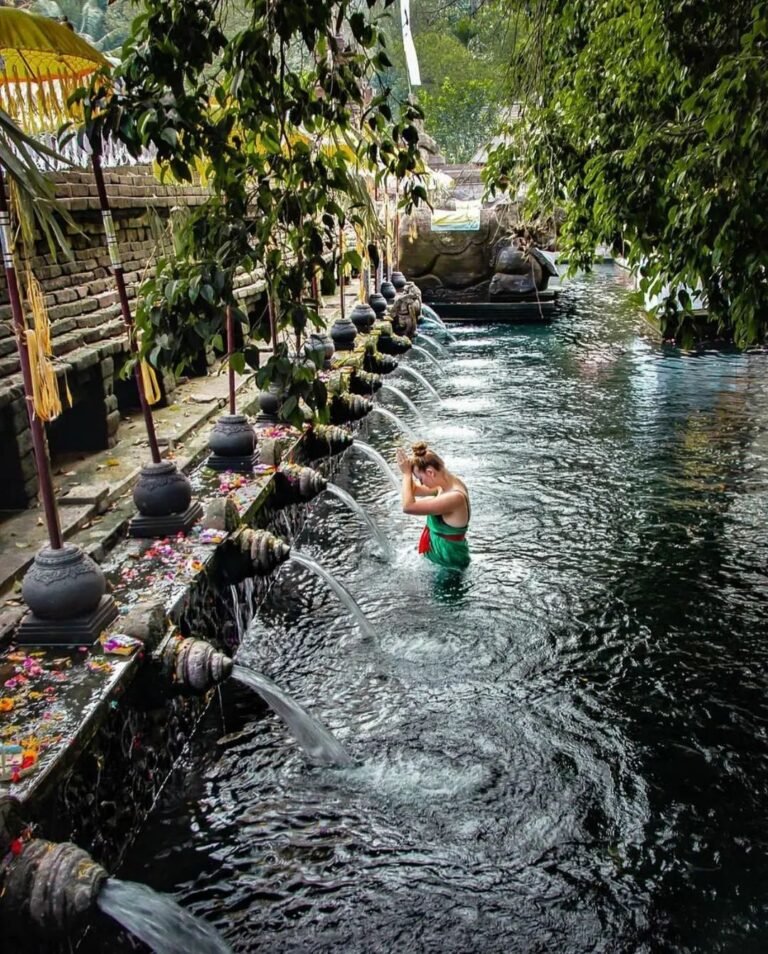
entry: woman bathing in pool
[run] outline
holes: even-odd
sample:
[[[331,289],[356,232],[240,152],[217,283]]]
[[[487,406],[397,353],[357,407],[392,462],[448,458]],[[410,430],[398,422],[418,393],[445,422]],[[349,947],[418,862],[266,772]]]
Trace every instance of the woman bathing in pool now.
[[[426,516],[427,522],[420,539],[418,548],[419,552],[432,562],[448,568],[463,569],[470,563],[469,550],[465,538],[470,519],[470,506],[467,486],[448,470],[443,460],[422,441],[413,445],[410,458],[402,448],[397,450],[397,462],[403,475],[402,488],[402,507],[405,514]]]

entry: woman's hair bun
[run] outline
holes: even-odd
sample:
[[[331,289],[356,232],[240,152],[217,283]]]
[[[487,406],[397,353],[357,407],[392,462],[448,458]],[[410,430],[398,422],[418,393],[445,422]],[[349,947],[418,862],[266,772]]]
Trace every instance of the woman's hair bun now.
[[[427,454],[428,450],[428,446],[427,442],[423,441],[419,441],[412,445],[412,452],[414,457],[418,458],[423,457]]]

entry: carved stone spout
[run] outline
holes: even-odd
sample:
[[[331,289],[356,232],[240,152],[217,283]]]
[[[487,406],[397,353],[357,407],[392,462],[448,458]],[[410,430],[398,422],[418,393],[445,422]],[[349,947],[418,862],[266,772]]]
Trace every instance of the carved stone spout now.
[[[163,665],[166,672],[178,686],[198,692],[204,692],[223,681],[231,675],[233,663],[230,657],[214,648],[210,643],[200,639],[179,637],[170,640],[163,654]]]

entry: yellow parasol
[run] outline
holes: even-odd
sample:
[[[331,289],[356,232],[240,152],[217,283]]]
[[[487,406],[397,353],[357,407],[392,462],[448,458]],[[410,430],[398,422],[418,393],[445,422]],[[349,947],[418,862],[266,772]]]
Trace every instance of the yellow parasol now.
[[[2,7],[0,11],[0,106],[28,133],[54,130],[72,116],[67,107],[67,99],[93,72],[109,63],[102,54],[65,25],[48,18],[12,8]]]

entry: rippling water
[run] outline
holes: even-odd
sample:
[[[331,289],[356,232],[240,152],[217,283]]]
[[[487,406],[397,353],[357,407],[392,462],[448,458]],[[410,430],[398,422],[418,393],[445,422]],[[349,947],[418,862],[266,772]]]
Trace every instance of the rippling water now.
[[[610,268],[567,286],[565,315],[550,327],[458,327],[442,379],[420,364],[445,399],[440,407],[410,379],[393,378],[418,404],[428,423],[422,432],[466,481],[472,493],[471,568],[456,578],[419,561],[415,549],[421,521],[400,514],[397,498],[372,462],[350,455],[338,479],[389,533],[396,554],[391,565],[380,562],[370,541],[338,502],[325,497],[314,505],[299,545],[340,577],[375,623],[379,639],[364,639],[321,584],[297,567],[284,569],[239,659],[269,674],[325,723],[359,763],[354,769],[310,768],[280,722],[235,684],[223,687],[223,710],[211,710],[192,757],[119,874],[173,893],[182,904],[213,921],[238,952],[475,952],[764,951],[768,946],[766,619],[768,392],[764,357],[710,353],[691,357],[657,346]],[[367,437],[391,462],[399,435],[378,420]]]

